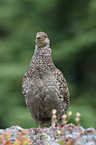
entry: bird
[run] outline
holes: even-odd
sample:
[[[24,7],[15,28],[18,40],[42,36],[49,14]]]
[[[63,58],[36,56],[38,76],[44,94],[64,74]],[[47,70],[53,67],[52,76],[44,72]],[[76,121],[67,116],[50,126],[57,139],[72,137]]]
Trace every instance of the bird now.
[[[66,80],[65,79],[62,72],[58,69],[56,68],[55,64],[54,64],[51,56],[52,50],[50,47],[50,41],[46,33],[44,32],[37,32],[36,37],[35,44],[35,48],[34,53],[30,62],[27,70],[23,78],[22,83],[22,93],[28,109],[33,119],[38,125],[39,127],[46,126],[51,126],[52,110],[55,109],[57,110],[57,117],[58,121],[60,120],[61,116],[67,112],[69,105],[70,99],[70,95]]]

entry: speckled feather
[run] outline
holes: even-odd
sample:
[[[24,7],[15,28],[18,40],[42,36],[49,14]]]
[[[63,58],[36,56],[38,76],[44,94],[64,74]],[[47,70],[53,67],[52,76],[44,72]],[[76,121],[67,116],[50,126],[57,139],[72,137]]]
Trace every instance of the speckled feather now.
[[[22,85],[22,93],[24,96],[25,101],[29,111],[30,112],[32,117],[37,124],[40,125],[45,125],[49,126],[51,122],[51,118],[52,114],[51,115],[52,109],[57,109],[57,117],[59,121],[61,117],[66,112],[69,106],[69,93],[66,81],[61,71],[55,67],[55,66],[52,60],[51,55],[50,41],[49,40],[46,33],[42,32],[38,32],[36,36],[36,44],[34,54],[29,65],[28,69],[23,78]]]

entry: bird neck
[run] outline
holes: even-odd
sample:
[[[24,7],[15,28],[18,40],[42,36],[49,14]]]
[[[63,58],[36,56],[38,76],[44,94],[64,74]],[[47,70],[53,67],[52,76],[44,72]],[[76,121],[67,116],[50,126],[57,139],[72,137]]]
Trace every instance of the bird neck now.
[[[45,66],[46,70],[54,70],[55,68],[55,66],[52,60],[51,53],[52,50],[51,49],[49,46],[50,45],[46,46],[45,46],[41,48],[38,48],[36,45],[35,48],[34,54],[31,61],[31,68],[33,63],[35,65],[33,66],[40,69],[38,70],[44,71],[43,66],[44,68]]]
[[[45,46],[41,48],[38,48],[36,45],[35,48],[34,55],[32,57],[30,64],[29,63],[28,74],[29,76],[37,78],[36,77],[37,74],[40,75],[42,74],[43,76],[46,72],[47,75],[50,71],[54,71],[55,70],[55,66],[52,60],[51,53],[51,48],[49,46]],[[35,73],[32,73],[33,72]]]
[[[34,54],[36,56],[44,55],[45,56],[51,56],[51,51],[52,51],[50,47],[49,46],[49,45],[44,46],[40,47],[39,48],[36,44]]]

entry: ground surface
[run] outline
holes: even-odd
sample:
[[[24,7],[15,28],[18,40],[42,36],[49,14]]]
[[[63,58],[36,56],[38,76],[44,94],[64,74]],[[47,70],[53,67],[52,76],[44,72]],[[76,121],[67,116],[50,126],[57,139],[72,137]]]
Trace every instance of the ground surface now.
[[[9,128],[5,129],[0,129],[0,145],[13,145],[11,144],[18,145],[30,145],[28,144],[35,145],[69,145],[96,145],[96,130],[93,128],[84,129],[82,126],[76,126],[73,124],[66,124],[63,128],[56,126],[58,127],[40,128],[36,128],[24,129],[19,126],[13,126]]]

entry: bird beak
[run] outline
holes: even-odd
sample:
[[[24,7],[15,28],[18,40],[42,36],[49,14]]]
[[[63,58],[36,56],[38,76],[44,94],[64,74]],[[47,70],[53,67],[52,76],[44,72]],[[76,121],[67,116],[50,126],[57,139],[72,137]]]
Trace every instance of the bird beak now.
[[[38,39],[40,39],[40,36],[35,37]]]

